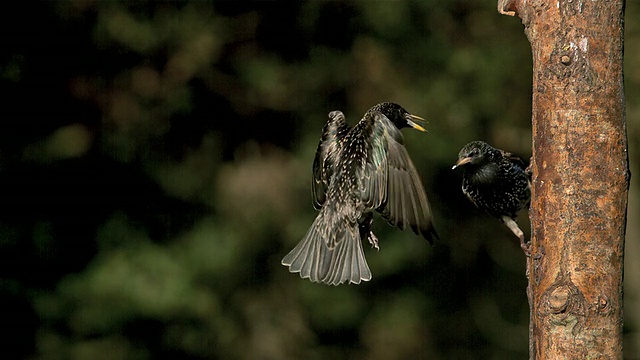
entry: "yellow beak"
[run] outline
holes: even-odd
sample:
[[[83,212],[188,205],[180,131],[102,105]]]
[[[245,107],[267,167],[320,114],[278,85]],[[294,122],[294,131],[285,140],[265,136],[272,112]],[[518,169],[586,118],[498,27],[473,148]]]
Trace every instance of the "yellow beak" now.
[[[415,122],[416,121],[422,122],[426,122],[426,120],[418,116],[410,114],[409,114],[407,115],[406,116],[407,124],[413,128],[420,131],[424,132],[428,132],[424,127]]]
[[[469,157],[463,157],[465,158],[460,158],[452,168],[452,170],[457,168],[470,162],[471,160],[471,158]]]

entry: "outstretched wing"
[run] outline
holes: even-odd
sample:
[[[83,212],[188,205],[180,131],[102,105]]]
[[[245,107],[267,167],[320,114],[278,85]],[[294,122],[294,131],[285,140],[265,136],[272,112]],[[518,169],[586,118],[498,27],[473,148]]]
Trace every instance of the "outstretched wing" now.
[[[340,111],[334,111],[329,113],[329,117],[324,127],[321,139],[318,145],[313,165],[312,193],[314,206],[315,210],[320,209],[326,198],[326,193],[334,170],[337,153],[339,150],[340,142],[349,129],[345,119],[344,114]]]
[[[368,152],[365,166],[363,186],[363,198],[367,206],[378,211],[389,223],[403,230],[409,226],[417,234],[421,235],[430,242],[438,236],[433,225],[432,214],[425,191],[417,171],[404,146],[402,133],[391,122],[386,116],[376,113],[369,133],[372,141],[367,142],[372,145]]]
[[[355,126],[362,126],[363,141],[361,143],[361,147],[366,147],[365,152],[365,156],[361,178],[361,187],[362,197],[364,204],[367,209],[374,210],[379,208],[384,205],[387,200],[388,184],[388,136],[385,121],[395,129],[386,116],[378,112],[374,112],[372,117],[363,119],[366,122],[362,122]]]

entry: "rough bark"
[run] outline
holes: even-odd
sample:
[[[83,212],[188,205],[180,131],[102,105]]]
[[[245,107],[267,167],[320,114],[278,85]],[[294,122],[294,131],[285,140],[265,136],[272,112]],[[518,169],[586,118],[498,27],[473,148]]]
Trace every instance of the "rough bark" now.
[[[498,0],[498,9],[501,13],[520,17],[531,45],[533,58],[533,162],[532,201],[530,211],[532,230],[532,258],[528,261],[530,317],[530,359],[622,359],[623,257],[628,189],[630,178],[628,163],[623,81],[623,28],[624,0],[597,1],[593,0]]]

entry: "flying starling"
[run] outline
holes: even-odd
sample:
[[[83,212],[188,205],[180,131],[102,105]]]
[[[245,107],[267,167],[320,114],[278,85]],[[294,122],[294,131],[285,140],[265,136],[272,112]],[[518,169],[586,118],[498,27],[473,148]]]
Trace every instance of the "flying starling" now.
[[[295,248],[283,258],[282,264],[289,267],[290,271],[315,282],[337,285],[347,282],[357,284],[371,279],[371,272],[365,259],[362,242],[367,241],[378,250],[378,240],[371,230],[374,209],[392,225],[404,230],[408,225],[415,233],[421,235],[431,243],[438,237],[433,225],[431,209],[419,176],[405,148],[401,128],[410,127],[422,131],[427,131],[415,121],[425,120],[409,113],[398,104],[385,102],[372,107],[354,127],[349,127],[342,112],[338,111],[331,112],[322,134],[313,165],[312,191],[314,206],[319,212],[307,233]]]
[[[524,234],[515,221],[517,212],[524,208],[529,206],[531,194],[531,174],[526,170],[522,161],[510,153],[497,149],[482,141],[473,141],[464,146],[459,153],[457,163],[451,168],[464,167],[462,186],[463,193],[479,208],[502,221],[520,240],[520,246],[528,256],[530,252],[530,243],[525,243]]]

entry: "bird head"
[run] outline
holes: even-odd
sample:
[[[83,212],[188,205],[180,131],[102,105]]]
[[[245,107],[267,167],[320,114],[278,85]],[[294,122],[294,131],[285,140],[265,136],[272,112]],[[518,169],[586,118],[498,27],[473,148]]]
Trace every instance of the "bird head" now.
[[[428,132],[422,125],[418,123],[424,123],[426,120],[418,116],[411,114],[399,105],[395,103],[387,102],[383,102],[372,107],[368,112],[377,111],[384,115],[399,129],[410,127],[423,132]]]
[[[473,141],[464,146],[459,152],[458,159],[456,163],[452,168],[453,169],[463,166],[480,166],[490,161],[490,156],[493,148],[488,144],[484,142],[480,141]]]

